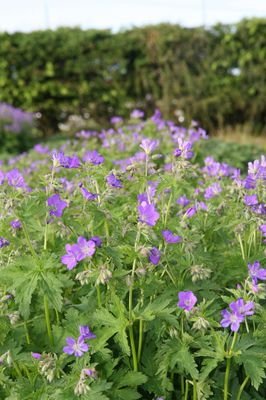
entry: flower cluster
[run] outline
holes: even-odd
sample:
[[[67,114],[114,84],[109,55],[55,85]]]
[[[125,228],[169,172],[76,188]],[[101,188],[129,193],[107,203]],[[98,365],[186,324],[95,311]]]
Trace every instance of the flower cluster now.
[[[94,237],[87,241],[84,237],[80,236],[77,241],[77,243],[72,245],[68,244],[66,246],[66,250],[67,254],[63,255],[61,258],[62,263],[66,265],[67,265],[67,269],[72,270],[78,263],[86,258],[91,257],[93,256],[96,250],[96,247],[101,245],[101,239],[97,237]]]
[[[225,328],[230,326],[233,332],[237,332],[240,328],[240,324],[244,321],[245,317],[245,316],[249,316],[254,314],[254,302],[250,301],[249,301],[245,303],[243,299],[239,298],[238,300],[229,304],[230,311],[226,309],[221,312],[223,318],[221,321],[221,326]]]

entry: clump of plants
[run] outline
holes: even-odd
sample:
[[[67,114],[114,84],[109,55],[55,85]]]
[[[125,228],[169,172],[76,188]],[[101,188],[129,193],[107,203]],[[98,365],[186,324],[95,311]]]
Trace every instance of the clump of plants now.
[[[265,203],[266,161],[264,156],[248,165],[248,175],[241,175],[241,171],[225,163],[216,161],[210,153],[202,165],[196,163],[201,142],[207,139],[206,131],[195,125],[188,129],[163,120],[158,110],[149,120],[144,121],[141,110],[135,110],[126,124],[119,116],[112,119],[113,129],[98,131],[79,131],[74,139],[55,149],[38,143],[29,153],[13,158],[2,165],[0,173],[1,198],[0,264],[1,268],[0,331],[0,397],[4,399],[90,399],[97,400],[114,399],[200,400],[211,399],[265,399],[266,340],[265,284],[266,276],[265,244],[266,240]]]

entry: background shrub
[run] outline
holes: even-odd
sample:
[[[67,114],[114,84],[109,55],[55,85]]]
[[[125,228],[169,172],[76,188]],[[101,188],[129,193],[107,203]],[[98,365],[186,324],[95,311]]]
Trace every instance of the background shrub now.
[[[141,107],[149,114],[156,107],[160,108],[166,118],[176,115],[182,123],[183,117],[194,118],[209,130],[213,130],[230,126],[243,125],[252,132],[265,132],[265,92],[266,48],[264,44],[266,33],[265,19],[252,19],[229,25],[217,25],[210,28],[186,28],[176,25],[164,24],[133,29],[116,33],[106,30],[82,30],[78,28],[61,28],[55,31],[48,30],[29,33],[0,33],[0,100],[30,111],[39,111],[41,115],[40,122],[43,133],[48,136],[58,129],[58,124],[66,121],[69,116],[74,114],[95,120],[101,124],[106,124],[110,116],[116,114],[124,116],[134,107]]]

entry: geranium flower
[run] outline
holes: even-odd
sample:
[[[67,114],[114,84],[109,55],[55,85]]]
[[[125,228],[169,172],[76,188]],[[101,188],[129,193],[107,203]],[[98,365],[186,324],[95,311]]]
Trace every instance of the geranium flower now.
[[[18,170],[19,169],[15,169],[11,170],[6,173],[6,177],[10,186],[18,188],[25,188],[26,186],[26,184],[22,175]]]
[[[204,198],[207,200],[212,198],[218,195],[222,190],[222,189],[219,183],[216,182],[214,183],[208,187],[206,189],[204,194]]]
[[[83,158],[83,161],[90,163],[94,165],[99,165],[103,163],[105,159],[104,158],[103,156],[99,154],[97,150],[93,150],[91,151],[87,151]]]
[[[180,196],[177,200],[177,204],[181,205],[183,207],[187,206],[190,202],[190,200],[184,195],[185,196]]]
[[[113,173],[112,173],[107,176],[106,180],[109,186],[111,186],[117,188],[121,188],[123,187],[122,182],[118,179],[117,179]]]
[[[80,337],[84,339],[82,340],[89,339],[95,339],[96,337],[96,335],[90,331],[89,327],[87,326],[80,326],[79,329],[80,333]]]
[[[18,220],[14,220],[10,222],[10,226],[14,229],[20,229],[22,225],[21,226],[21,222],[17,219]]]
[[[51,216],[62,217],[63,211],[68,205],[66,201],[61,200],[60,195],[58,194],[54,194],[47,199],[47,203],[50,208],[51,206],[50,212],[49,212]]]
[[[223,318],[220,323],[222,327],[226,328],[227,327],[231,326],[231,330],[234,332],[236,332],[239,330],[240,324],[244,319],[244,315],[237,313],[239,312],[234,312],[230,313],[227,309],[225,309],[221,311],[221,313]]]
[[[254,314],[254,302],[252,301],[250,301],[246,303],[244,302],[243,298],[239,298],[237,301],[230,303],[229,308],[235,313],[246,316],[249,316]]]
[[[144,151],[147,154],[145,155],[150,155],[158,146],[159,145],[159,141],[158,140],[154,140],[146,138],[144,139],[143,139],[140,145],[140,146]]]
[[[169,230],[162,230],[162,234],[166,242],[172,244],[181,242],[182,238],[180,236],[176,235],[175,235]]]
[[[79,249],[79,253],[77,258],[79,262],[80,261],[87,257],[91,257],[95,252],[96,250],[96,246],[95,241],[91,240],[88,240],[88,241],[83,237],[82,236],[78,238],[77,244]]]
[[[158,264],[160,260],[161,254],[158,248],[154,247],[150,250],[149,257],[149,259],[152,264],[156,265]]]
[[[139,221],[145,223],[150,226],[155,226],[156,222],[159,218],[160,216],[155,207],[154,204],[149,204],[148,202],[144,201],[142,201],[138,207],[139,212],[140,214]]]
[[[2,237],[0,237],[0,248],[2,248],[8,246],[10,244],[8,240]]]
[[[80,249],[78,245],[76,244],[72,244],[74,245],[67,244],[65,248],[67,253],[61,257],[61,262],[66,265],[68,270],[72,270],[77,264],[79,260],[80,254]]]
[[[178,307],[179,307],[189,312],[193,308],[197,301],[197,297],[194,295],[192,291],[182,291],[178,293],[179,302],[177,303]]]
[[[80,336],[77,341],[73,338],[71,337],[67,337],[66,342],[67,342],[67,346],[64,347],[63,350],[66,353],[70,355],[74,354],[76,357],[80,357],[86,352],[90,349],[89,348],[88,344],[84,342],[84,338],[81,336]]]
[[[90,192],[85,188],[81,187],[80,189],[82,194],[85,199],[89,201],[93,201],[97,199],[98,195],[99,194],[95,194]]]
[[[260,268],[260,264],[259,261],[255,261],[254,264],[248,264],[248,269],[250,277],[251,277],[254,284],[257,284],[258,279],[262,280],[266,280],[266,269]]]
[[[245,205],[250,206],[257,205],[258,203],[257,195],[255,194],[251,195],[245,195],[244,200]]]

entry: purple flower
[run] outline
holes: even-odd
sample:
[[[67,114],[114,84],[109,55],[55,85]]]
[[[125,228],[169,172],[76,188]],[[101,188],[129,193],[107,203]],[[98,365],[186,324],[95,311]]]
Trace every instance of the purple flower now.
[[[6,173],[6,177],[10,186],[18,188],[25,188],[26,186],[26,184],[23,177],[19,171],[17,170],[19,169],[13,169]]]
[[[40,353],[36,353],[32,352],[31,355],[33,358],[38,360],[41,359],[42,355]]]
[[[181,205],[183,207],[187,206],[190,202],[190,200],[185,196],[180,196],[177,200],[177,204]]]
[[[58,153],[57,151],[53,151],[52,154],[53,167],[57,167],[61,166],[65,168],[71,169],[80,167],[80,161],[78,157],[77,157],[74,153],[72,157],[64,155],[64,154],[62,151]]]
[[[249,190],[250,189],[255,189],[256,187],[256,181],[255,177],[251,174],[248,174],[246,177],[245,184],[245,188]]]
[[[192,291],[182,291],[178,293],[179,302],[177,303],[178,307],[179,307],[187,311],[189,311],[193,308],[197,301],[197,297],[194,295]]]
[[[140,214],[139,221],[145,223],[150,226],[155,226],[156,222],[159,218],[160,216],[155,207],[153,204],[149,204],[148,202],[144,201],[143,201],[139,204],[138,209],[138,210]]]
[[[102,241],[100,237],[98,236],[92,236],[90,240],[94,241],[96,246],[99,247],[101,247]]]
[[[191,207],[187,209],[184,215],[185,217],[190,218],[196,214],[197,210],[195,206],[193,207]]]
[[[72,270],[77,264],[79,260],[80,254],[80,249],[78,245],[76,244],[73,245],[67,244],[65,248],[67,253],[61,257],[61,262],[66,265],[68,270]]]
[[[130,117],[133,119],[139,119],[143,117],[144,116],[144,112],[140,110],[136,109],[135,109],[131,112]]]
[[[117,124],[123,122],[123,118],[119,116],[113,116],[110,120],[111,123],[113,124]]]
[[[60,181],[61,182],[65,192],[70,193],[72,193],[74,191],[75,187],[75,183],[73,181],[69,181],[65,178],[61,178]]]
[[[185,159],[191,159],[194,155],[195,154],[191,151],[192,147],[192,144],[188,141],[183,141],[183,139],[179,137],[177,140],[178,142],[178,149],[177,147],[174,151],[174,156],[177,157],[181,156]]]
[[[80,338],[84,339],[82,340],[89,339],[95,339],[96,337],[96,335],[91,332],[88,326],[80,326],[79,330],[80,332]]]
[[[260,264],[259,261],[255,261],[254,264],[248,264],[248,268],[249,274],[251,278],[253,283],[256,285],[259,278],[261,280],[266,280],[266,269],[260,268]]]
[[[0,248],[2,248],[8,246],[10,244],[8,240],[2,237],[0,237]]]
[[[233,332],[237,332],[239,330],[240,324],[244,319],[244,315],[239,314],[238,312],[234,312],[230,313],[227,309],[225,309],[221,311],[221,313],[223,318],[220,323],[223,328],[225,328],[231,325],[231,329]]]
[[[80,336],[77,341],[71,337],[68,337],[66,340],[67,346],[64,347],[63,350],[66,353],[70,355],[74,354],[77,357],[81,357],[83,354],[89,350],[89,348],[88,344],[85,343],[83,338],[84,337]]]
[[[97,378],[97,371],[94,369],[88,368],[90,369],[84,369],[82,370],[84,373],[85,374],[88,376],[92,377],[93,378]]]
[[[95,241],[91,240],[88,240],[88,241],[83,237],[79,237],[78,240],[79,253],[77,257],[77,260],[80,261],[87,257],[91,257],[95,252],[96,250],[96,246]]]
[[[42,146],[41,144],[37,144],[34,146],[34,150],[38,153],[41,154],[45,154],[49,152],[49,150],[48,146]]]
[[[51,206],[51,208],[49,212],[51,216],[62,217],[63,211],[68,205],[66,201],[61,200],[60,195],[58,194],[54,194],[47,199],[47,203],[50,208]]]
[[[156,265],[158,264],[160,260],[161,254],[158,248],[154,247],[150,250],[149,257],[149,259],[152,264]]]
[[[152,153],[158,146],[159,145],[159,141],[158,140],[154,140],[146,138],[144,139],[143,139],[140,145],[141,148],[145,151],[146,155],[148,155]]]
[[[259,229],[260,229],[264,236],[266,236],[266,224],[262,224],[264,225],[261,225]]]
[[[249,316],[254,314],[254,302],[252,301],[250,301],[245,304],[243,298],[239,298],[237,301],[230,303],[229,307],[234,313],[246,316]]]
[[[257,195],[255,194],[251,195],[245,195],[244,200],[245,205],[250,206],[257,205],[258,203]]]
[[[65,168],[71,169],[75,168],[79,168],[80,166],[80,161],[78,157],[77,157],[74,153],[72,157],[68,156],[65,156],[63,161],[62,166]]]
[[[83,161],[88,162],[94,165],[99,165],[103,163],[105,159],[103,159],[105,158],[96,151],[98,150],[93,150],[91,151],[87,151],[83,158]]]
[[[210,199],[218,195],[222,190],[222,189],[219,183],[216,182],[214,183],[208,187],[206,189],[204,194],[204,198],[206,199]]]
[[[113,173],[112,173],[107,176],[106,180],[109,186],[111,186],[117,188],[121,188],[123,187],[122,182],[118,179],[117,179]]]
[[[21,226],[21,222],[17,219],[18,220],[14,220],[10,222],[10,226],[14,229],[20,229],[22,225]]]
[[[173,233],[169,230],[162,230],[162,234],[166,242],[172,244],[181,242],[182,238],[181,237],[177,235],[173,235]]]
[[[85,188],[81,187],[80,189],[82,194],[85,199],[89,201],[93,201],[97,199],[98,195],[99,194],[94,194],[90,192]]]
[[[207,211],[208,209],[208,207],[206,203],[202,201],[198,201],[196,206],[198,211],[200,209]]]
[[[0,187],[4,182],[5,178],[5,174],[0,170]]]

